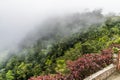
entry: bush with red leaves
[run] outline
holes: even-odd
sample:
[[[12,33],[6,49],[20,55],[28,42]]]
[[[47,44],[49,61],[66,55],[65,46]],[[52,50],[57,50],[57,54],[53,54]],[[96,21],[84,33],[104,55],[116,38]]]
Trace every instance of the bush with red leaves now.
[[[112,63],[112,54],[111,50],[107,50],[106,49],[105,54],[99,54],[101,55],[95,54],[87,54],[80,58],[75,61],[69,61],[67,62],[68,68],[69,68],[71,72],[69,77],[71,77],[73,79],[77,79],[82,80],[86,77],[98,71],[99,70],[100,70],[108,65]]]
[[[60,74],[55,74],[57,75],[51,75],[39,76],[35,78],[36,77],[33,77],[27,80],[65,80],[65,77],[64,76]]]

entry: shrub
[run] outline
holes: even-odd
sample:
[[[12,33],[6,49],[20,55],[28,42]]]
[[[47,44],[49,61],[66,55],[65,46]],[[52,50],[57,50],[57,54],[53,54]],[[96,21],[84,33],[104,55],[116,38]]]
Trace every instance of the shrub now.
[[[70,70],[71,71],[69,77],[71,77],[73,79],[77,79],[82,80],[86,77],[92,74],[105,67],[111,63],[112,63],[112,56],[110,51],[106,54],[100,54],[102,55],[94,54],[86,54],[82,57],[78,59],[75,61],[68,61],[67,63],[68,67]]]
[[[30,78],[29,80],[82,80],[86,77],[98,71],[99,70],[100,70],[108,65],[112,63],[112,50],[110,49],[105,49],[104,51],[103,49],[101,53],[103,54],[86,54],[74,61],[67,61],[67,66],[70,71],[70,73],[65,75],[58,74],[52,75],[39,76],[35,78],[35,77]]]
[[[55,74],[57,75],[51,75],[39,76],[35,78],[36,77],[33,77],[27,80],[65,80],[64,76],[60,74]]]

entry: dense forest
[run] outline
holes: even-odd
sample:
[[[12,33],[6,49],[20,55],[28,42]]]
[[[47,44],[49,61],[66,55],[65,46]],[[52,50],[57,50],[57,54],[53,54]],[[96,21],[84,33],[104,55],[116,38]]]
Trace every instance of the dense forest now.
[[[106,57],[99,55],[101,52],[101,50],[108,48],[110,45],[115,44],[120,44],[120,17],[115,15],[111,16],[103,16],[100,10],[95,10],[95,11],[83,13],[78,13],[74,14],[61,18],[55,18],[44,22],[42,26],[49,26],[46,28],[41,30],[43,30],[41,33],[40,29],[39,29],[33,33],[28,34],[24,40],[21,43],[19,47],[21,49],[13,51],[8,51],[10,54],[8,58],[0,62],[0,80],[27,80],[32,77],[42,76],[47,75],[52,75],[59,74],[59,76],[63,75],[64,76],[70,73],[71,73],[72,68],[71,70],[72,65],[69,64],[71,64],[75,65],[75,63],[71,62],[76,60],[76,63],[79,63],[79,58],[89,57],[86,59],[89,60],[92,56],[96,59],[99,57],[103,57],[110,60],[111,58],[108,54],[107,57]],[[107,59],[106,64],[101,65],[104,67],[111,63],[111,61],[107,62],[108,61]],[[84,75],[79,75],[82,77],[87,77]],[[80,80],[80,78],[75,78],[76,80],[78,79]],[[69,77],[68,80],[70,80]],[[95,57],[93,56],[96,55]],[[86,74],[88,77],[87,73]],[[33,80],[35,79],[30,79]],[[45,79],[48,80],[50,79]]]

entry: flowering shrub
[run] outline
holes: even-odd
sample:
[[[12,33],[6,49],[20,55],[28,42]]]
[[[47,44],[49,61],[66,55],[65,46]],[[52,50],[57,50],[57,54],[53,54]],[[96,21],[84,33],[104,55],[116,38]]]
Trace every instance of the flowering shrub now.
[[[105,49],[107,50],[102,50],[102,52],[101,52],[102,54],[86,54],[82,56],[84,57],[81,57],[74,61],[67,61],[67,65],[70,71],[70,72],[69,74],[64,76],[60,74],[53,75],[39,76],[37,78],[33,78],[35,77],[28,79],[31,80],[74,80],[72,79],[78,80],[82,80],[86,77],[94,73],[103,68],[112,63],[112,53],[111,49]]]

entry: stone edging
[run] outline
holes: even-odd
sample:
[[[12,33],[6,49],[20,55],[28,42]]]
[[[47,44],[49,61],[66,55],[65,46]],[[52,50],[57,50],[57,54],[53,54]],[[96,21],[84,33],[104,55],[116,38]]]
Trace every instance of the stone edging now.
[[[91,75],[84,79],[85,80],[103,80],[107,78],[109,76],[114,72],[116,71],[116,65],[112,64],[110,64],[110,65],[99,71]]]

